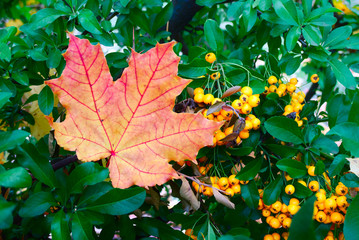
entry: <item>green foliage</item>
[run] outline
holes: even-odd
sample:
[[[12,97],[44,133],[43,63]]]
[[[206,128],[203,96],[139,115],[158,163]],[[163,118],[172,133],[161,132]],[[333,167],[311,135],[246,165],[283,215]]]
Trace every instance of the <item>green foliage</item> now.
[[[347,196],[348,206],[344,224],[337,225],[334,234],[337,239],[340,232],[344,232],[345,239],[355,239],[358,234],[358,198],[353,195],[359,185],[359,175],[347,159],[359,158],[359,98],[358,83],[359,63],[358,6],[352,1],[345,1],[347,9],[343,12],[332,5],[338,1],[248,0],[231,1],[217,0],[175,1],[163,0],[104,0],[22,0],[18,1],[2,0],[0,6],[0,239],[44,239],[50,236],[54,239],[111,239],[117,234],[123,239],[190,239],[183,232],[190,228],[198,239],[262,239],[268,233],[289,231],[282,227],[276,230],[270,228],[258,207],[279,201],[288,204],[291,197],[301,200],[301,209],[294,215],[289,239],[323,239],[329,231],[330,224],[313,224],[312,217],[315,194],[300,182],[318,181],[321,189],[325,189],[329,198],[340,181],[349,188]],[[114,189],[109,178],[108,158],[96,162],[80,163],[73,152],[59,146],[44,115],[58,121],[64,121],[66,112],[49,87],[44,87],[44,81],[60,77],[66,63],[63,55],[68,45],[68,31],[103,47],[112,77],[117,80],[128,65],[127,61],[132,49],[142,53],[159,43],[176,40],[175,51],[181,58],[178,75],[193,80],[177,99],[176,103],[192,97],[191,88],[200,87],[217,97],[222,97],[223,91],[233,86],[250,86],[255,94],[259,94],[260,104],[251,111],[261,122],[257,130],[251,130],[250,136],[238,145],[201,148],[197,159],[205,157],[212,166],[202,177],[195,164],[173,167],[183,174],[211,186],[210,176],[224,177],[234,174],[241,182],[241,193],[229,198],[220,190],[216,198],[201,195],[188,188],[187,194],[197,194],[190,197],[180,195],[181,181],[177,179],[163,185],[144,190],[138,187],[126,189]],[[285,84],[294,76],[301,81],[295,86],[306,94],[300,114],[283,115],[285,106],[290,105],[293,95],[267,91],[269,76],[275,76]],[[206,62],[205,55],[210,52],[216,53],[216,62]],[[295,192],[290,196],[283,190],[289,183],[295,187]],[[239,92],[223,99],[225,103],[239,98]],[[221,72],[221,78],[217,81],[210,80],[210,74]],[[317,84],[312,84],[309,77],[317,73],[320,79]],[[190,206],[199,198],[200,209],[194,212]],[[309,176],[307,169],[309,165],[315,166],[315,176]],[[262,199],[257,189],[264,189]],[[298,119],[304,122],[298,127]]]

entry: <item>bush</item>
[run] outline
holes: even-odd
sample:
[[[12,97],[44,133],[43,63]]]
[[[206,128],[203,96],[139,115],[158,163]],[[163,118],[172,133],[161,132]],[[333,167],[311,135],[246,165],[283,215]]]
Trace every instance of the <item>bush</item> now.
[[[359,234],[358,164],[359,128],[358,54],[359,44],[358,25],[359,7],[354,1],[270,0],[231,1],[219,0],[176,1],[160,0],[145,1],[113,0],[21,0],[0,2],[0,76],[0,238],[63,239],[259,239],[356,239]]]

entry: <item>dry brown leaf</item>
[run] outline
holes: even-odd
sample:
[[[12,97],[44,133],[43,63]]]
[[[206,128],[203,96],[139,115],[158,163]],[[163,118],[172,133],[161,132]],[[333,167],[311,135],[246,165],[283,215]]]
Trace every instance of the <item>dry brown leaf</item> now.
[[[182,180],[182,184],[180,189],[180,193],[181,197],[188,201],[191,205],[194,210],[198,210],[200,206],[200,202],[196,197],[188,181],[183,177],[180,179]]]
[[[241,86],[234,86],[230,88],[225,91],[221,98],[222,98],[222,99],[230,96],[240,91],[241,90]]]
[[[235,209],[235,207],[234,203],[231,202],[228,197],[220,193],[217,188],[212,188],[213,190],[213,194],[217,202],[218,202],[231,209]]]

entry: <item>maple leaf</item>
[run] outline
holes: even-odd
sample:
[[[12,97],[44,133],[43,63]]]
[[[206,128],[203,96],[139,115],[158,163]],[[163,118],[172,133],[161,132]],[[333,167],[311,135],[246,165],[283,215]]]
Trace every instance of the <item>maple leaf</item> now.
[[[178,177],[168,160],[181,161],[188,159],[195,162],[197,151],[204,146],[213,144],[212,140],[214,131],[218,129],[222,124],[205,119],[201,114],[179,113],[172,112],[176,97],[190,81],[177,76],[179,58],[173,51],[174,43],[160,44],[142,55],[133,51],[129,60],[129,67],[125,69],[120,79],[115,82],[113,81],[100,45],[93,46],[86,40],[82,40],[70,34],[69,47],[64,55],[66,66],[60,78],[46,81],[67,111],[66,119],[60,123],[52,122],[58,144],[68,150],[76,151],[78,158],[83,161],[96,161],[103,158],[110,157],[110,176],[114,187],[125,188],[135,185],[146,187],[164,183],[169,180]]]

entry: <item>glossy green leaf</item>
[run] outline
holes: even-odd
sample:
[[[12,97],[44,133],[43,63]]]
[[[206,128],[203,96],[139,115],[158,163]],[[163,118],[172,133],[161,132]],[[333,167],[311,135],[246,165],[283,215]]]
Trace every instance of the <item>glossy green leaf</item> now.
[[[256,209],[258,206],[259,201],[260,197],[259,196],[258,189],[254,181],[251,181],[247,184],[241,185],[241,194],[246,204],[251,208]]]
[[[296,182],[294,182],[293,185],[295,187],[295,191],[293,195],[294,197],[299,198],[306,198],[312,195],[314,193],[307,187],[306,187],[300,183]]]
[[[350,204],[347,210],[347,212],[345,216],[344,226],[343,233],[344,231],[344,236],[346,240],[356,240],[359,235],[359,230],[358,226],[359,222],[359,195],[357,195]]]
[[[91,223],[90,222],[90,218],[83,212],[76,212],[71,216],[73,216],[72,221],[72,237],[73,239],[77,239],[90,240],[95,239],[93,235],[93,227]]]
[[[31,134],[27,132],[22,130],[13,130],[15,131],[0,132],[0,152],[4,152],[3,151],[12,149],[18,145],[22,144],[25,141],[26,137],[30,135]]]
[[[101,34],[102,32],[101,26],[100,25],[96,18],[96,17],[92,11],[88,9],[85,9],[81,10],[79,15],[78,18],[81,25],[84,29],[91,33],[96,34]]]
[[[5,229],[10,228],[13,222],[13,215],[12,213],[16,206],[16,204],[15,203],[6,201],[1,195],[0,197],[0,229]]]
[[[85,207],[78,210],[89,210],[105,214],[116,215],[121,215],[129,213],[135,210],[140,207],[143,203],[145,199],[146,195],[145,191],[141,188],[121,189],[116,188],[109,191],[95,201],[89,204]]]
[[[264,124],[265,127],[268,132],[274,137],[282,141],[289,142],[293,142],[291,143],[298,144],[303,143],[303,136],[297,124],[294,120],[284,117],[279,116],[275,116],[268,119]]]
[[[354,97],[352,102],[348,118],[348,121],[352,122],[357,123],[359,124],[359,116],[358,112],[359,106],[359,93],[357,92]],[[0,105],[1,107],[1,103]]]
[[[270,205],[277,201],[282,191],[283,187],[283,181],[281,175],[277,176],[275,180],[270,182],[264,189],[263,196],[263,200],[264,204],[269,205]]]
[[[352,105],[351,104],[349,97],[343,94],[337,94],[328,101],[326,111],[327,109],[329,121],[328,122],[329,127],[331,128],[338,124],[345,122],[347,122],[349,117],[349,113]]]
[[[299,26],[299,20],[297,14],[297,10],[295,5],[293,1],[273,0],[274,9],[279,18],[280,18],[287,24]]]
[[[28,25],[24,25],[23,27],[27,27],[27,28],[36,30],[36,29],[44,27],[50,24],[60,17],[66,15],[66,13],[62,11],[52,8],[46,8],[39,10],[37,13],[31,16],[30,21]],[[20,30],[22,29],[21,27]]]
[[[327,153],[331,153],[336,154],[339,152],[339,148],[337,144],[332,140],[329,138],[322,135],[320,137],[313,141],[312,146],[313,147],[318,149]]]
[[[33,217],[42,214],[52,206],[56,204],[56,201],[53,196],[51,192],[36,192],[38,193],[33,193],[25,202],[24,206],[20,209],[19,214],[22,217]]]
[[[200,5],[201,6],[211,7],[216,4],[224,2],[226,0],[196,0],[196,4]]]
[[[71,192],[74,193],[80,193],[85,185],[92,185],[100,182],[104,180],[108,177],[109,171],[108,169],[101,166],[93,162],[86,162],[76,167],[71,173],[69,177],[69,182],[71,186]]]
[[[12,93],[8,92],[0,92],[0,109],[3,107],[10,98],[12,95]]]
[[[333,127],[327,134],[328,135],[333,135],[333,134],[337,135],[341,137],[343,142],[344,148],[352,153],[355,157],[359,157],[359,147],[358,149],[359,143],[359,124],[354,123],[350,122],[345,122],[347,123],[342,123]]]
[[[206,239],[212,239],[216,240],[217,238],[211,225],[211,222],[208,218],[207,220],[202,226],[197,236],[197,239],[205,240]]]
[[[346,87],[346,88],[351,89],[355,89],[356,85],[356,81],[348,68],[344,63],[337,59],[333,58],[329,61],[329,63],[338,81]]]
[[[29,54],[32,59],[36,61],[45,61],[49,58],[48,57],[42,48],[34,48],[36,49],[32,49],[28,51]]]
[[[52,51],[51,51],[49,55],[49,57],[46,62],[46,63],[49,68],[56,68],[58,67],[60,63],[62,58],[62,54],[61,54],[60,50],[56,49]]]
[[[45,86],[41,91],[39,95],[38,96],[38,102],[40,110],[46,115],[50,115],[52,111],[54,104],[54,96],[52,91],[50,87],[49,86]]]
[[[51,187],[55,187],[57,182],[53,169],[48,159],[39,153],[38,149],[33,144],[29,143],[25,143],[20,147],[17,148],[17,160],[20,165],[24,167],[29,169],[34,176],[36,178],[43,183]]]
[[[282,158],[290,158],[296,155],[298,151],[296,148],[284,145],[273,144],[269,144],[265,146],[267,147],[274,153],[278,155]]]
[[[256,159],[251,161],[243,168],[241,170],[238,174],[237,172],[236,178],[240,180],[245,180],[245,181],[254,179],[254,178],[258,173],[261,168],[261,167],[263,160],[262,158],[258,158]]]
[[[315,235],[313,223],[313,215],[314,203],[316,199],[316,197],[314,196],[308,199],[307,199],[305,203],[301,206],[300,210],[294,215],[292,221],[289,231],[289,236],[288,240],[306,239],[307,240],[316,240]]]
[[[338,43],[344,40],[345,40],[351,35],[352,31],[352,27],[350,26],[344,26],[336,28],[335,28],[328,36],[326,40],[323,45],[325,47],[335,46]]]
[[[219,27],[216,21],[212,20],[213,19],[209,19],[205,22],[204,26],[204,30],[205,36],[206,41],[211,48],[212,49],[217,52],[221,52],[223,50],[224,42],[224,36],[222,31]]]
[[[315,175],[319,175],[323,174],[323,173],[325,170],[325,165],[323,161],[322,160],[318,160],[315,166]]]
[[[329,177],[333,177],[334,176],[339,175],[346,163],[348,163],[347,159],[345,159],[349,156],[342,154],[340,154],[336,156],[335,157],[328,170],[329,174]]]
[[[10,62],[11,58],[11,51],[9,47],[10,46],[6,46],[8,45],[4,43],[0,43],[0,50],[1,48],[0,55],[0,60],[4,60],[8,62]]]
[[[306,41],[310,44],[314,46],[318,46],[322,39],[322,36],[318,28],[308,25],[303,28],[302,33]]]
[[[277,162],[276,164],[279,169],[288,173],[292,178],[299,178],[305,175],[306,175],[307,171],[306,165],[304,163],[288,158],[287,159],[283,159]]]
[[[69,240],[71,239],[70,235],[69,224],[68,219],[66,219],[66,216],[62,209],[55,214],[51,224],[51,229],[52,239],[57,240]]]
[[[290,51],[294,48],[301,34],[301,30],[300,27],[292,27],[288,32],[286,38],[286,42],[285,42],[287,50]]]
[[[252,1],[247,1],[244,3],[243,10],[243,20],[246,31],[249,32],[253,27],[256,22],[257,18],[257,12],[256,10],[252,8]]]
[[[29,84],[29,79],[27,74],[29,73],[26,72],[16,72],[12,74],[12,78],[17,82],[22,85],[28,86]]]
[[[20,167],[16,167],[0,173],[0,186],[11,188],[22,188],[31,186],[32,181],[31,177],[27,171],[24,168]]]

